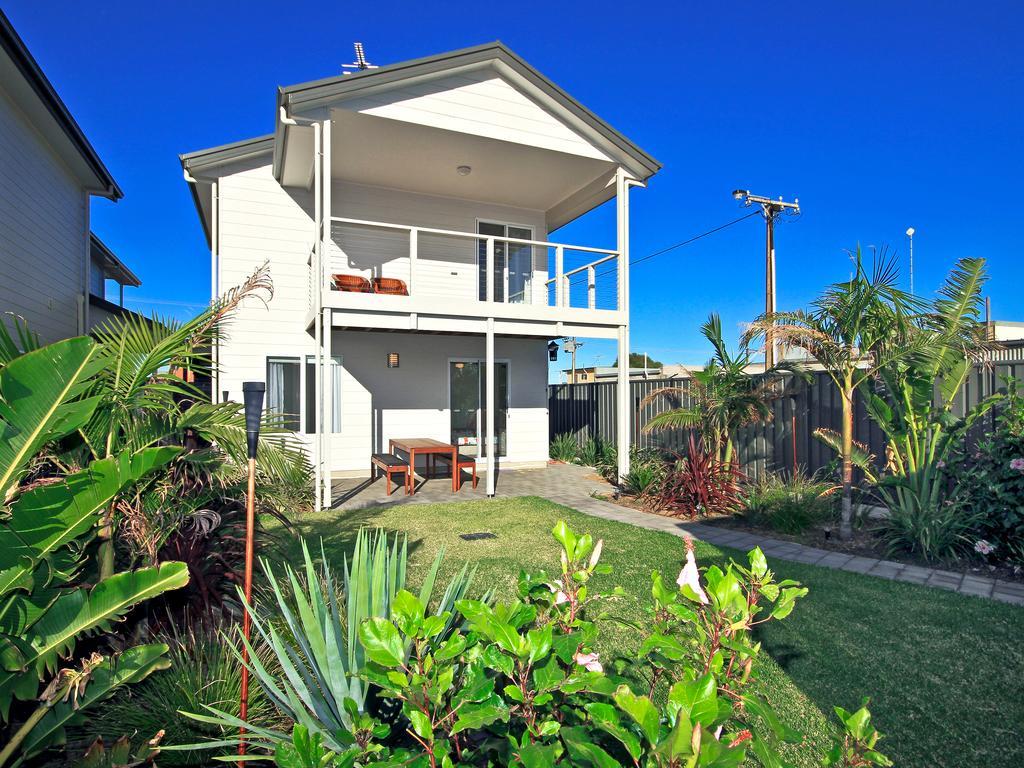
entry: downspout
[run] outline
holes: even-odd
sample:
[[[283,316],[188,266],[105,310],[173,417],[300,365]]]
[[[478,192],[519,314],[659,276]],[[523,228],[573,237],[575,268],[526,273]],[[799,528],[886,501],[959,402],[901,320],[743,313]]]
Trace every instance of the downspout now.
[[[77,311],[77,335],[86,335],[88,327],[88,316],[90,280],[91,246],[91,193],[86,191],[84,195],[84,231],[85,235],[84,256],[82,274],[82,292],[78,294],[77,299],[78,304]]]

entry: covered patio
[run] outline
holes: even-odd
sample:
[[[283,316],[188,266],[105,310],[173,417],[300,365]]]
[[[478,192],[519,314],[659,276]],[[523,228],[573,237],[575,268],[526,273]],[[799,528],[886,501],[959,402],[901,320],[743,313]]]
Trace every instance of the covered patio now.
[[[591,468],[562,464],[551,464],[542,468],[497,470],[495,474],[495,497],[540,496],[578,509],[586,500],[595,501],[593,494],[610,495],[614,488]],[[391,495],[386,494],[386,482],[382,477],[371,483],[367,478],[335,479],[332,485],[332,507],[346,511],[389,504],[430,503],[446,503],[487,498],[487,485],[482,479],[475,490],[466,475],[458,493],[452,492],[450,475],[442,474],[419,481],[416,494],[410,496],[405,494],[401,486],[393,486]]]

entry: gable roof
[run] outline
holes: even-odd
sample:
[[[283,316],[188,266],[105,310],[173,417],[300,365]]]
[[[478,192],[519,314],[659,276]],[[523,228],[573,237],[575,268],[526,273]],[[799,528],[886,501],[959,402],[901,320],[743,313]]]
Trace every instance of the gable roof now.
[[[21,78],[21,84],[4,77],[4,86],[19,103],[34,96],[42,110],[25,110],[31,117],[33,111],[41,112],[40,116],[49,116],[58,130],[57,137],[63,137],[73,150],[97,185],[97,193],[115,201],[123,197],[123,193],[44,73],[4,13],[0,9],[0,46]]]
[[[277,100],[278,110],[274,150],[274,175],[280,180],[288,125],[281,120],[282,109],[288,116],[325,107],[336,101],[413,80],[432,78],[458,70],[475,69],[491,66],[557,112],[560,118],[589,135],[639,180],[644,181],[660,169],[660,163],[615,129],[588,109],[499,41],[361,71],[279,88]]]

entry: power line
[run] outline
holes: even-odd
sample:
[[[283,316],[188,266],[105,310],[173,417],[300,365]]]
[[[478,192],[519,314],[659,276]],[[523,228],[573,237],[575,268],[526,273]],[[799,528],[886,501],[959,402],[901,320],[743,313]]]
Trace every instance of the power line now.
[[[682,241],[666,247],[640,258],[630,261],[630,267],[669,252],[697,241],[734,225],[742,221],[754,216],[760,215],[760,211],[754,211]],[[595,277],[608,274],[614,271],[614,269],[607,269],[600,272],[596,273]],[[585,280],[587,276],[583,273],[578,273],[582,276],[578,280]],[[570,277],[570,286],[574,281]]]
[[[683,241],[667,247],[648,255],[630,262],[630,266],[632,266],[684,246],[727,228],[753,216],[759,215],[759,211],[755,211],[738,218]]]

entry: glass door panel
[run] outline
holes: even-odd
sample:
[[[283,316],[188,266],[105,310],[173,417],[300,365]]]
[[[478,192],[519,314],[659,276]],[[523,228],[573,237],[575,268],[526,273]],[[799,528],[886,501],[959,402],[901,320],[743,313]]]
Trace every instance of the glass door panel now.
[[[454,444],[467,449],[465,453],[486,456],[485,434],[486,426],[486,366],[481,360],[451,362],[450,367],[450,389],[451,439]],[[508,363],[495,362],[497,375],[495,423],[496,456],[504,456],[507,452],[508,372]]]
[[[504,278],[506,249],[506,243],[499,241],[495,241],[494,248],[494,272],[492,277],[494,288],[493,301],[500,302],[505,302],[505,282]],[[478,271],[479,301],[486,301],[487,297],[486,292],[486,240],[480,240],[478,246]],[[504,225],[485,222],[479,222],[478,227],[478,234],[500,237],[506,236],[506,229]]]
[[[532,246],[522,244],[508,243],[508,303],[531,303],[532,263]],[[508,237],[529,240],[533,239],[532,229],[509,226],[507,229]]]
[[[479,363],[458,361],[450,364],[450,400],[451,422],[451,440],[454,445],[473,447],[468,453],[478,453],[480,425],[479,426],[480,400]]]

